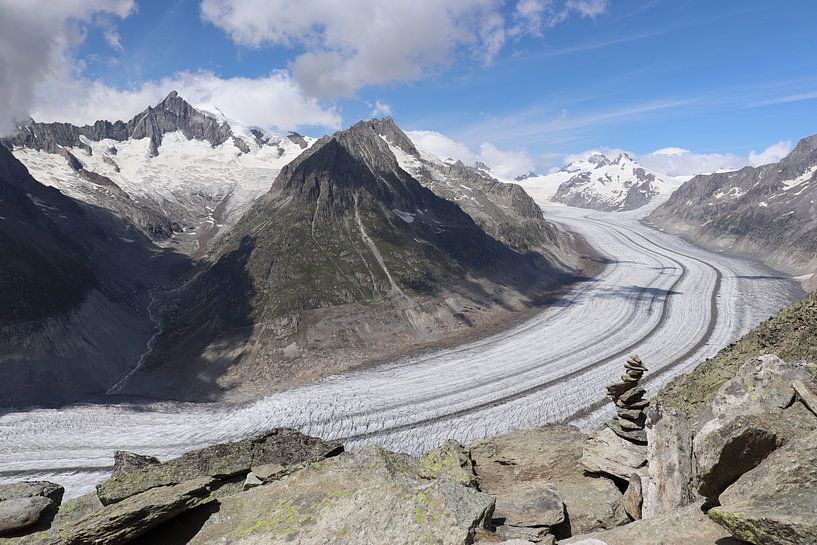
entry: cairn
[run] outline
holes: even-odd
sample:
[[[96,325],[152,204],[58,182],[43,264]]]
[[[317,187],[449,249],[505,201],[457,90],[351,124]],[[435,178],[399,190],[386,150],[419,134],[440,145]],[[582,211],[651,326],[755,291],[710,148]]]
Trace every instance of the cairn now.
[[[649,405],[649,400],[643,398],[646,393],[644,388],[639,386],[639,381],[647,369],[637,355],[633,355],[625,362],[625,372],[621,377],[621,381],[607,387],[607,391],[615,405],[617,416],[610,425],[611,429],[621,437],[640,443],[646,443],[646,433],[644,429],[646,420],[646,409]]]

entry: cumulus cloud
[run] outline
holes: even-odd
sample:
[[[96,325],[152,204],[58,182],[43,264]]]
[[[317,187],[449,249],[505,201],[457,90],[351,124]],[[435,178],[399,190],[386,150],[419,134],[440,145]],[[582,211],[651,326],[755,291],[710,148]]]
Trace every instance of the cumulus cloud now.
[[[375,117],[392,116],[392,110],[390,105],[380,100],[376,100],[375,104],[371,112],[371,117]]]
[[[0,104],[0,134],[13,130],[13,121],[25,117],[30,111],[38,84],[56,77],[68,77],[75,64],[70,56],[72,49],[81,42],[88,26],[94,25],[97,17],[116,19],[123,19],[136,10],[135,0],[61,0],[57,2],[49,0],[0,0],[0,94],[4,98]],[[115,33],[115,27],[108,21],[108,30]]]
[[[758,166],[778,161],[790,153],[792,149],[792,142],[787,140],[778,142],[771,145],[759,152],[752,150],[746,157],[734,154],[708,153],[696,153],[684,148],[676,147],[661,148],[650,153],[638,156],[638,160],[644,166],[658,173],[670,176],[690,176],[703,173],[709,173],[721,170],[733,170],[748,166]]]
[[[417,0],[413,2],[383,2],[379,0],[356,0],[348,3],[329,0],[202,0],[201,17],[226,32],[236,44],[253,48],[272,46],[297,47],[305,49],[292,60],[290,68],[295,78],[309,94],[322,98],[351,96],[363,86],[415,80],[449,66],[464,55],[489,64],[507,42],[508,36],[535,33],[543,26],[556,24],[572,13],[592,18],[608,7],[604,0],[519,0],[513,14],[513,22],[506,21],[501,0]]]
[[[526,151],[520,149],[510,150],[503,150],[490,143],[483,143],[480,147],[479,160],[489,166],[493,174],[501,178],[512,178],[516,176],[530,172],[535,166],[534,161]]]
[[[341,126],[341,117],[334,107],[324,108],[316,99],[305,96],[297,84],[282,70],[259,78],[221,78],[210,72],[182,73],[157,81],[146,82],[134,88],[122,90],[114,88],[97,81],[79,80],[54,81],[42,92],[37,106],[32,113],[35,119],[43,121],[65,121],[77,124],[91,123],[98,119],[127,119],[164,98],[170,90],[177,90],[183,98],[195,104],[205,104],[217,107],[228,117],[265,128],[288,130],[307,125],[312,125],[335,129]]]
[[[467,164],[472,165],[479,161],[486,164],[494,175],[500,178],[508,179],[531,171],[535,165],[535,161],[526,151],[519,149],[511,150],[501,149],[491,143],[486,142],[481,144],[478,152],[474,152],[466,145],[435,131],[416,130],[406,132],[412,141],[421,151],[432,154],[442,159],[455,159]]]
[[[754,150],[749,153],[749,163],[754,166],[757,166],[770,163],[778,162],[792,151],[792,142],[789,140],[784,140],[771,145],[757,154]]]

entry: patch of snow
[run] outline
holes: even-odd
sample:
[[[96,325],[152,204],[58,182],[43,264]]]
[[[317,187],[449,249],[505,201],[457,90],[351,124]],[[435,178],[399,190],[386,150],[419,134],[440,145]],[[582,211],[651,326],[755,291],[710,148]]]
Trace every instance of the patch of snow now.
[[[393,209],[393,212],[405,222],[408,223],[413,223],[416,215],[416,213],[412,213],[400,210],[401,209]]]
[[[817,166],[812,166],[804,173],[800,176],[792,180],[786,180],[782,182],[782,190],[787,191],[802,184],[809,182],[814,176],[817,172]]]

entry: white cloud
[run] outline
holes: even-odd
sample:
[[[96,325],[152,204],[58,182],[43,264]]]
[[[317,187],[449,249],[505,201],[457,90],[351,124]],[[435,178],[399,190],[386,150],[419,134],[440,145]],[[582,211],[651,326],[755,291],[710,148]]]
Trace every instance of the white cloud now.
[[[371,117],[375,117],[392,116],[392,110],[390,105],[378,99],[375,104],[371,112]]]
[[[418,149],[434,155],[443,160],[451,158],[460,160],[467,164],[473,164],[478,160],[477,155],[472,152],[467,146],[448,137],[438,132],[434,131],[414,130],[406,133]]]
[[[479,161],[484,163],[491,169],[491,173],[500,178],[508,179],[528,172],[534,168],[536,162],[526,151],[517,149],[513,150],[501,149],[491,143],[486,142],[481,144],[478,152],[472,151],[469,147],[438,132],[417,130],[406,133],[418,149],[444,159],[450,158],[460,160],[466,164],[472,165]]]
[[[480,160],[491,168],[491,173],[499,177],[507,179],[530,172],[535,166],[534,161],[526,151],[520,149],[512,150],[503,150],[490,143],[483,143],[480,147]]]
[[[0,94],[4,98],[0,104],[0,134],[13,130],[13,121],[25,117],[30,111],[38,84],[56,77],[67,78],[76,65],[70,56],[72,49],[82,41],[87,28],[94,23],[97,16],[122,19],[136,10],[135,0],[61,0],[57,2],[49,0],[0,0]]]
[[[305,125],[314,125],[335,129],[341,126],[340,114],[333,108],[324,108],[315,98],[307,98],[286,72],[278,71],[261,78],[221,78],[210,72],[182,73],[154,82],[146,82],[135,88],[124,90],[115,89],[97,81],[79,80],[54,81],[38,96],[38,104],[32,113],[38,121],[64,121],[78,124],[91,123],[98,119],[127,119],[164,98],[173,89],[190,102],[216,106],[230,118],[266,128],[289,130]]]
[[[753,166],[758,166],[779,161],[786,156],[792,151],[792,143],[789,139],[784,141],[780,141],[767,147],[762,152],[756,153],[753,149],[749,155],[749,163]]]
[[[294,77],[310,95],[326,98],[350,96],[363,86],[416,80],[450,66],[464,56],[490,63],[506,43],[508,36],[538,32],[543,25],[552,25],[562,21],[572,12],[591,18],[606,9],[606,1],[596,0],[519,0],[511,27],[503,15],[503,0],[416,0],[412,2],[384,2],[380,0],[356,0],[345,2],[325,0],[202,0],[201,17],[226,32],[236,44],[254,48],[269,46],[300,47],[306,50],[294,58],[290,65]]]

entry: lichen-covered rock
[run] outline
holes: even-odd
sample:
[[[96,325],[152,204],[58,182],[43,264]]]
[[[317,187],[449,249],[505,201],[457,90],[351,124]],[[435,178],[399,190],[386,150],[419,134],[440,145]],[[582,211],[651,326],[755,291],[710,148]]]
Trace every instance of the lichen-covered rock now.
[[[428,480],[421,475],[421,465],[416,458],[390,452],[378,447],[372,446],[310,465],[278,480],[220,500],[220,508],[196,531],[188,545],[301,544],[365,545],[433,543],[443,545],[459,545],[469,542],[478,527],[484,527],[490,519],[494,504],[494,497],[446,479]]]
[[[621,437],[608,427],[604,426],[591,435],[584,446],[580,464],[590,472],[607,474],[622,479],[626,480],[636,471],[644,467],[647,461],[647,447],[636,444]]]
[[[144,533],[154,527],[208,500],[209,496],[208,487],[213,480],[207,477],[203,477],[175,485],[157,487],[128,498],[115,504],[106,506],[70,523],[63,525],[58,532],[60,545],[112,545],[124,543]]]
[[[29,527],[37,522],[45,510],[52,505],[52,501],[47,498],[39,496],[31,496],[29,497],[20,497],[7,499],[0,502],[0,535],[23,529]]]
[[[788,545],[810,543],[817,543],[817,457],[817,432],[812,432],[792,441],[775,451],[756,467],[744,474],[720,495],[721,506],[710,510],[709,516],[730,531],[735,537],[759,545]]]
[[[37,523],[46,512],[55,510],[61,501],[64,490],[62,486],[46,481],[25,481],[23,482],[0,485],[0,535],[25,529]]]
[[[97,493],[103,504],[111,504],[155,487],[172,485],[203,476],[218,478],[234,477],[248,473],[252,466],[273,463],[290,466],[317,461],[342,452],[343,448],[341,444],[310,437],[290,429],[277,429],[263,435],[241,441],[216,445],[189,452],[179,457],[160,464],[152,465],[104,481],[97,486]]]
[[[426,453],[420,460],[422,475],[431,478],[445,478],[472,487],[476,486],[477,482],[472,459],[469,452],[464,446],[453,440],[449,440],[442,445]]]
[[[160,464],[159,459],[152,456],[142,455],[126,451],[114,451],[114,464],[111,477],[116,478],[121,477],[131,472],[143,469],[150,466]]]
[[[600,542],[606,545],[742,545],[739,541],[732,538],[728,532],[713,522],[702,512],[700,504],[695,504],[649,519],[643,519],[618,528],[587,535],[583,535],[559,542],[559,545],[588,545]]]
[[[565,504],[566,520],[553,530],[558,537],[615,527],[629,521],[621,503],[622,494],[613,481],[607,478],[587,474],[578,464],[587,437],[576,428],[565,426],[546,426],[492,438],[471,446],[471,453],[481,490],[497,496],[497,511],[502,513],[504,501],[512,501],[529,487],[541,489],[551,486]]]

